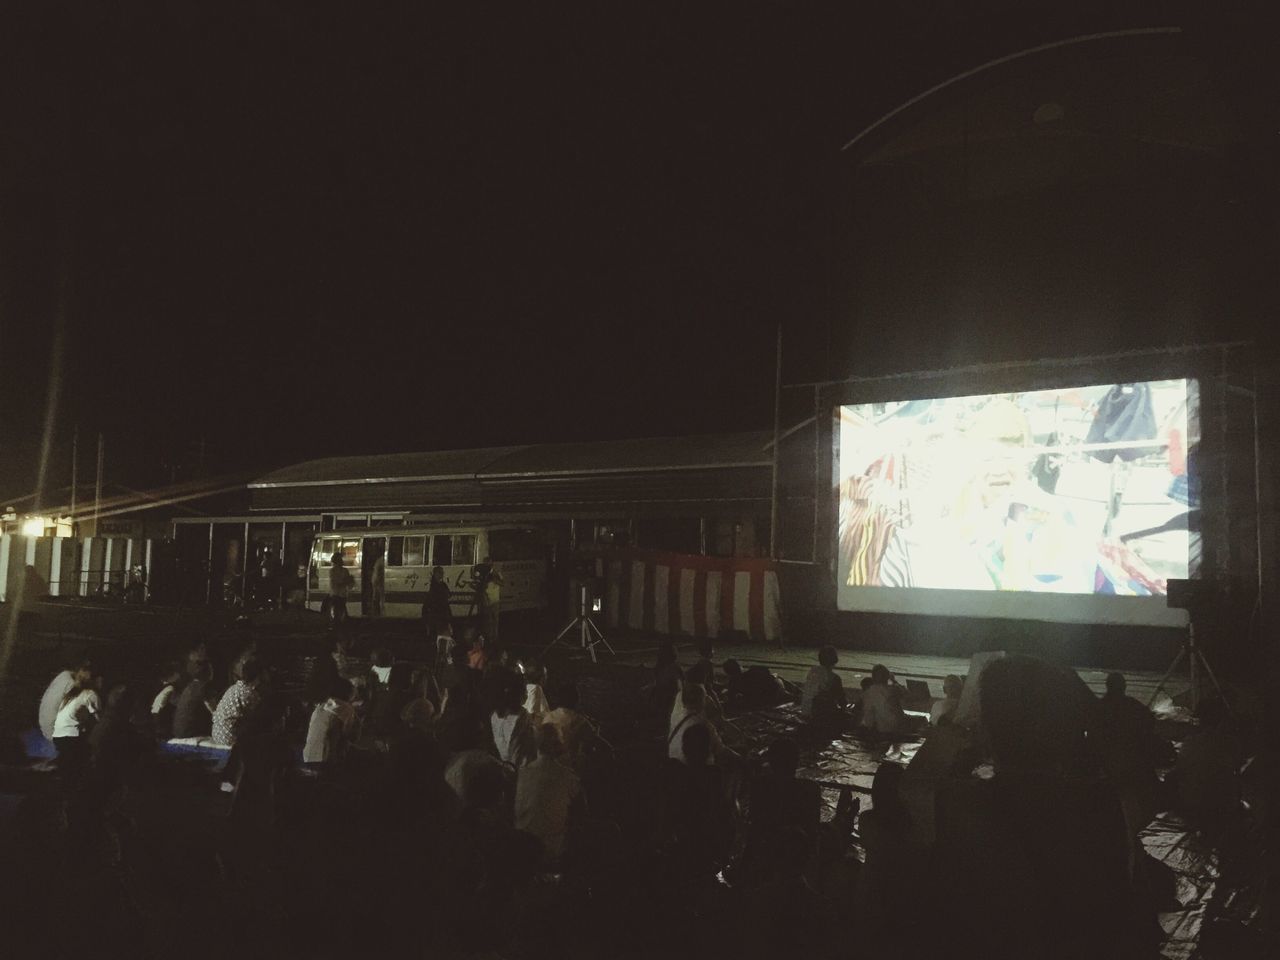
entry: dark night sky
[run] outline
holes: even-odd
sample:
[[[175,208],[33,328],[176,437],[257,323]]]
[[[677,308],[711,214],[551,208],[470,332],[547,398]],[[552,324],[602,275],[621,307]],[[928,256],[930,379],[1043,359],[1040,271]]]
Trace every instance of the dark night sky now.
[[[743,429],[766,425],[772,406],[773,323],[783,320],[791,343],[828,319],[829,201],[843,141],[901,100],[971,64],[1049,38],[1150,19],[1035,13],[1024,4],[910,5],[887,21],[860,9],[805,19],[651,13],[556,16],[540,5],[446,21],[436,5],[207,4],[67,5],[33,3],[3,6],[0,100],[5,132],[0,150],[0,400],[1,488],[29,487],[48,396],[50,351],[60,302],[65,308],[63,383],[55,457],[65,463],[72,424],[108,433],[109,476],[141,483],[160,480],[162,463],[192,464],[195,441],[206,438],[213,470],[257,469],[329,454]]]

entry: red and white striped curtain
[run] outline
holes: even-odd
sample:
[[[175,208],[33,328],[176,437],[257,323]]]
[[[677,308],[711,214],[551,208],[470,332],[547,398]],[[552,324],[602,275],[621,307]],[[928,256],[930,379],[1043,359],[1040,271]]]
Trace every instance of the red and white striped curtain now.
[[[716,558],[631,549],[610,550],[597,560],[597,572],[605,579],[604,612],[609,626],[677,636],[715,637],[723,630],[743,631],[753,640],[774,641],[781,639],[780,596],[776,565],[772,560],[748,558]]]

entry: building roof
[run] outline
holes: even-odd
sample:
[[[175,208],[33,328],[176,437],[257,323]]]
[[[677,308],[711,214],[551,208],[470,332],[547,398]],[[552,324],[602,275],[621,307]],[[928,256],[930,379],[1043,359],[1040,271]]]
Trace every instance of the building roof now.
[[[769,466],[771,436],[766,430],[735,434],[551,444],[323,458],[274,471],[248,484],[253,489],[350,484],[503,480],[507,479]]]
[[[397,510],[611,505],[756,499],[762,496],[762,469],[771,465],[770,432],[756,432],[672,438],[657,438],[324,458],[273,471],[249,484],[254,510],[335,511],[356,508]]]

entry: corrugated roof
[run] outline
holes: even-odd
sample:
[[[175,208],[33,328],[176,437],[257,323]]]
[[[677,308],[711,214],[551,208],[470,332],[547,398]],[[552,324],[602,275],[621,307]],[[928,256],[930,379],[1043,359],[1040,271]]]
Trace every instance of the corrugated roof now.
[[[391,483],[469,481],[488,484],[560,476],[582,476],[767,466],[771,461],[767,446],[772,436],[767,430],[744,433],[665,438],[482,448],[461,450],[337,457],[309,461],[272,472],[249,484],[252,489]]]
[[[478,476],[482,481],[572,475],[594,475],[608,473],[637,473],[770,465],[771,457],[766,447],[773,435],[765,430],[744,433],[668,438],[652,438],[584,443],[546,444],[524,447],[487,465]]]
[[[462,480],[473,481],[478,473],[489,463],[524,449],[515,446],[458,450],[334,457],[311,460],[274,471],[250,483],[250,489],[268,489],[276,487],[315,486],[343,484]]]

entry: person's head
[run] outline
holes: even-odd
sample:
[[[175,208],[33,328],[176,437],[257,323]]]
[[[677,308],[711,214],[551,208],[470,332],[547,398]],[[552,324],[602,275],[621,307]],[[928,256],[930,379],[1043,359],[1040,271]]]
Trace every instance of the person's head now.
[[[731,678],[737,678],[741,676],[743,672],[740,663],[735,659],[727,659],[722,666],[724,673]]]
[[[959,699],[963,691],[963,680],[957,675],[947,675],[944,679],[943,685],[944,697],[948,699]]]
[[[331,565],[334,567],[340,567],[344,566],[344,561],[341,552],[336,551],[332,554],[331,561]]]
[[[794,739],[787,737],[779,737],[772,741],[766,750],[765,761],[769,769],[774,775],[790,779],[795,777],[799,762],[799,748],[797,743]]]
[[[431,579],[432,582],[442,582],[445,578],[445,571],[443,566],[436,565],[432,570]]]
[[[831,645],[825,645],[819,650],[818,657],[818,661],[823,667],[832,668],[838,663],[838,654],[835,647]]]
[[[1126,696],[1126,680],[1123,674],[1118,672],[1109,672],[1106,678],[1106,692],[1107,696],[1117,698]]]
[[[697,650],[700,658],[706,660],[711,660],[713,655],[714,649],[712,641],[708,638],[703,638],[698,641],[697,646]]]
[[[671,640],[664,640],[660,642],[657,652],[657,667],[667,666],[676,663],[677,657],[674,645]]]
[[[162,669],[160,675],[161,683],[165,685],[176,684],[182,678],[182,671],[179,665],[176,661],[169,661]]]
[[[454,635],[454,630],[452,622],[447,620],[437,627],[437,636],[445,637],[452,639]]]
[[[251,685],[255,684],[262,677],[263,671],[263,666],[260,660],[255,657],[249,657],[241,662],[239,672],[240,679],[245,683]]]
[[[469,654],[468,646],[464,643],[459,642],[453,645],[450,650],[450,660],[453,666],[458,667],[469,667],[469,662],[468,656]]]
[[[330,686],[329,697],[342,701],[350,701],[354,695],[354,688],[352,683],[346,679],[339,676],[333,678]]]
[[[537,748],[540,755],[544,756],[559,757],[565,752],[558,728],[554,724],[544,723],[537,729]]]
[[[91,684],[94,676],[94,672],[93,663],[87,658],[80,658],[73,665],[71,669],[72,677],[73,681],[79,686],[87,686]]]
[[[892,679],[892,675],[886,666],[882,664],[878,664],[872,667],[871,676],[873,684],[880,685],[888,685]]]
[[[682,703],[687,712],[695,714],[701,713],[705,706],[706,695],[704,687],[698,683],[685,683],[681,697]]]
[[[979,688],[981,723],[990,743],[998,776],[1003,771],[1038,771],[1055,775],[1084,771],[1089,755],[1085,732],[1092,718],[1098,700],[1074,672],[1028,656],[1016,655],[994,660],[982,671]]]
[[[212,664],[207,660],[188,665],[188,672],[192,679],[206,682],[212,679]]]
[[[704,723],[697,723],[689,726],[683,731],[681,744],[685,763],[690,767],[704,766],[709,762],[711,755],[711,742],[710,731]]]
[[[382,668],[390,667],[393,665],[394,659],[389,648],[383,645],[379,645],[373,649],[371,656],[372,665]]]
[[[875,683],[871,676],[865,676],[860,681],[860,686],[861,690],[866,691]]]

